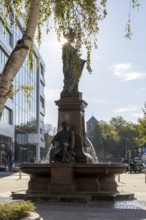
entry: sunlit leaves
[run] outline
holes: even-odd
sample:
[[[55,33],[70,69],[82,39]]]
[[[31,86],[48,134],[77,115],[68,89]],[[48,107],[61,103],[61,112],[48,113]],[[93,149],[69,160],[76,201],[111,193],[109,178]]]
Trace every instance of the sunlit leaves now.
[[[146,143],[146,103],[144,104],[143,113],[144,113],[143,117],[139,119],[138,130],[139,134],[138,138],[136,138],[137,143],[142,146],[144,146]]]
[[[140,0],[130,0],[129,5],[129,6],[128,21],[125,28],[125,36],[126,38],[131,40],[132,38],[133,32],[132,34],[131,19],[131,8],[138,8],[139,9],[140,4]]]
[[[129,20],[125,28],[125,36],[126,38],[131,40],[132,39],[132,35],[133,35],[130,21]]]
[[[140,0],[132,0],[132,6],[133,8],[138,7],[138,10],[140,5]]]
[[[81,49],[82,45],[84,45],[87,50],[87,66],[90,71],[90,58],[92,46],[97,46],[97,36],[99,29],[98,22],[104,18],[105,16],[105,11],[104,13],[106,1],[85,0],[83,1],[79,0],[75,0],[67,1],[69,0],[65,0],[63,1],[54,1],[53,8],[55,20],[55,26],[58,37],[60,37],[63,31],[64,32],[68,32],[69,28],[71,28],[75,31],[76,35],[75,47],[79,50]]]
[[[106,9],[106,0],[48,0],[40,0],[41,4],[39,19],[38,24],[38,34],[37,39],[39,44],[41,44],[41,27],[46,26],[46,33],[51,29],[51,26],[54,26],[56,32],[59,40],[63,33],[68,32],[71,27],[76,33],[76,40],[74,45],[77,50],[80,51],[81,47],[84,45],[87,51],[87,69],[91,72],[90,62],[91,63],[90,57],[91,55],[91,50],[93,46],[97,47],[97,36],[99,29],[99,21],[105,18],[106,14],[107,14]],[[29,4],[31,0],[15,0],[11,1],[7,0],[2,2],[0,5],[4,4],[7,10],[7,16],[14,8],[16,13],[16,17],[22,17],[25,13],[25,21],[27,26],[27,19],[29,11]],[[54,22],[48,22],[52,20]]]

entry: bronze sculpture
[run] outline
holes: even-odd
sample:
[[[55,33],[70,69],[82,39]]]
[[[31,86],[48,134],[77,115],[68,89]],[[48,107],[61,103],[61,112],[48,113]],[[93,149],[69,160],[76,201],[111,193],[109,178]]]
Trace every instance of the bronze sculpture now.
[[[74,149],[74,145],[75,141],[74,134],[73,130],[70,128],[70,124],[69,123],[64,121],[64,122],[61,123],[63,129],[57,133],[54,137],[52,141],[53,148],[51,150],[50,154],[51,160],[55,161],[54,162],[58,161],[59,162],[74,162],[75,160],[74,155],[75,157]]]
[[[67,40],[67,44],[66,42],[63,46],[62,56],[63,62],[64,83],[64,85],[63,90],[61,95],[63,96],[70,97],[78,96],[78,86],[79,82],[85,62],[86,62],[85,60],[81,59],[78,53],[77,49],[76,49],[71,45],[74,40],[75,36],[75,34],[71,28],[69,32],[69,33],[65,35],[64,35]]]

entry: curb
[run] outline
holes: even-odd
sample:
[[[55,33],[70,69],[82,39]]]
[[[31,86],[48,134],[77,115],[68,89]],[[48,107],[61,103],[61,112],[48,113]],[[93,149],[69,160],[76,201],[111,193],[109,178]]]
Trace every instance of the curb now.
[[[40,215],[38,213],[34,212],[28,212],[29,214],[29,216],[22,219],[20,220],[42,220],[44,219],[40,218]]]

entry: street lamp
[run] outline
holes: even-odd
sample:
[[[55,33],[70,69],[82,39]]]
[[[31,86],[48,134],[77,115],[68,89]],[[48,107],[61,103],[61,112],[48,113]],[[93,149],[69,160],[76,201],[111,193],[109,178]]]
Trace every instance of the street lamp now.
[[[131,152],[133,150],[129,150],[127,151],[128,159],[128,170],[130,174],[130,164]]]

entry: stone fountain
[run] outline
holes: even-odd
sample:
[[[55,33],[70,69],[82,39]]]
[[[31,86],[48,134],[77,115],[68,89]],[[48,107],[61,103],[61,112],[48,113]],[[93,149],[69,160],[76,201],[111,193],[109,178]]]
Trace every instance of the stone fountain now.
[[[93,164],[90,156],[85,151],[85,119],[84,114],[87,103],[82,98],[82,94],[78,90],[79,81],[84,65],[85,61],[79,57],[75,48],[71,45],[72,39],[72,33],[69,33],[67,37],[69,41],[63,47],[63,62],[64,84],[63,91],[61,92],[61,96],[59,100],[55,102],[58,107],[58,132],[61,131],[62,122],[67,122],[73,132],[74,140],[72,146],[72,150],[74,154],[74,158],[64,160],[64,156],[60,153],[60,160],[55,158],[55,156],[50,158],[50,162],[42,164],[36,163],[21,164],[21,171],[30,175],[30,180],[28,184],[28,189],[24,192],[13,193],[13,198],[22,198],[35,200],[40,199],[57,199],[65,201],[72,200],[89,200],[101,198],[112,198],[114,199],[119,196],[117,189],[117,184],[115,180],[116,175],[124,173],[126,169],[125,165],[121,164]],[[70,148],[68,143],[63,146],[68,146],[64,149]],[[62,151],[63,145],[61,145],[59,153]]]

